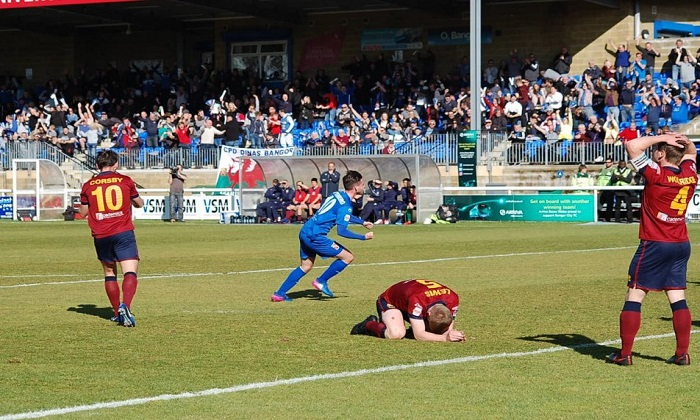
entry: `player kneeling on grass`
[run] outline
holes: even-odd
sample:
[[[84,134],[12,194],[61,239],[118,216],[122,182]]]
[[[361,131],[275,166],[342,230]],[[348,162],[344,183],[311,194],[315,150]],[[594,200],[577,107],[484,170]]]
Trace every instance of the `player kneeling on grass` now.
[[[422,279],[415,279],[400,282],[393,285],[377,298],[377,311],[381,318],[371,315],[351,329],[351,335],[361,334],[390,339],[401,339],[407,336],[405,321],[409,322],[413,338],[420,341],[437,341],[460,342],[465,340],[464,332],[454,330],[454,321],[457,314],[459,303],[459,296],[450,288],[434,281]]]
[[[135,320],[130,310],[132,300],[137,288],[137,273],[139,258],[132,219],[132,205],[140,209],[144,203],[137,190],[134,182],[130,177],[116,172],[119,165],[119,156],[114,151],[108,150],[99,153],[96,158],[97,167],[100,172],[83,185],[80,197],[81,202],[80,215],[86,217],[93,236],[95,249],[104,271],[105,289],[114,311],[114,316],[111,320],[127,327],[135,327]],[[117,281],[117,263],[118,261],[124,274],[122,285],[123,301],[120,300],[120,290]]]

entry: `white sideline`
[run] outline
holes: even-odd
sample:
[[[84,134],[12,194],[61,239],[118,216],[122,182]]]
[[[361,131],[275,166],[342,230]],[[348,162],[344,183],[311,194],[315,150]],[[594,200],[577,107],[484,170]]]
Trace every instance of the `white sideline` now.
[[[410,369],[480,361],[482,360],[520,357],[599,346],[604,346],[621,343],[619,339],[598,343],[585,343],[568,347],[562,346],[551,347],[525,352],[502,353],[476,356],[471,356],[449,359],[388,366],[378,368],[308,376],[265,382],[257,382],[225,388],[216,388],[193,392],[187,392],[176,394],[165,394],[149,397],[124,400],[29,412],[5,415],[0,416],[0,420],[13,420],[28,419],[105,409],[111,409],[128,406],[142,405],[152,402],[183,399],[234,393],[255,389],[261,389],[329,379],[338,379],[362,376],[378,373],[406,370]],[[675,337],[673,333],[636,337],[636,341]],[[691,334],[700,332],[700,330],[692,330]]]
[[[548,255],[577,253],[598,252],[632,249],[636,249],[636,246],[614,247],[572,250],[567,250],[498,254],[472,256],[426,259],[406,261],[390,261],[370,263],[359,263],[350,265],[349,267],[359,267],[393,265],[455,261],[494,258],[499,258]],[[159,279],[193,277],[221,275],[234,275],[277,272],[285,272],[290,271],[297,267],[279,268],[227,272],[213,273],[178,273],[143,275],[138,276],[140,280],[149,279]],[[105,279],[90,279],[88,280],[58,281],[53,282],[31,283],[26,283],[11,285],[0,285],[0,289],[7,289],[53,285],[61,285],[103,282]],[[0,275],[0,279],[38,277],[78,277],[79,275],[62,274],[58,275],[12,275],[4,276]],[[328,266],[315,266],[319,268],[324,268]]]

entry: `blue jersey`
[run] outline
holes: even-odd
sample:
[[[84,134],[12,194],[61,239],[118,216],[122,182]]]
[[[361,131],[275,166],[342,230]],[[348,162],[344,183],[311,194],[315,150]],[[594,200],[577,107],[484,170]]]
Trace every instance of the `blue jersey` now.
[[[336,191],[325,200],[320,208],[303,226],[300,233],[308,236],[327,235],[334,226],[341,226],[346,228],[353,218],[352,213],[352,202],[345,191]]]

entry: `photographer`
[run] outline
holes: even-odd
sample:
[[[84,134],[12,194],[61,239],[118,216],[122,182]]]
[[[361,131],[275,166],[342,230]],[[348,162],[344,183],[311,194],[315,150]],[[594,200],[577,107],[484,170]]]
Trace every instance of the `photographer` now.
[[[169,191],[170,213],[170,223],[180,222],[184,222],[183,218],[184,206],[184,184],[187,179],[187,175],[182,172],[182,165],[179,164],[171,169],[168,180],[170,186]]]

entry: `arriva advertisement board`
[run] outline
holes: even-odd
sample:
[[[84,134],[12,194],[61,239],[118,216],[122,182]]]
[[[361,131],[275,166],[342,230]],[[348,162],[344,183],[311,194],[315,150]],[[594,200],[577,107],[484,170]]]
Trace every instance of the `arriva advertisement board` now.
[[[538,194],[536,195],[480,195],[458,196],[445,196],[443,200],[445,204],[455,205],[459,212],[459,220],[519,221],[589,222],[594,221],[595,212],[594,203],[594,196],[590,194]]]

